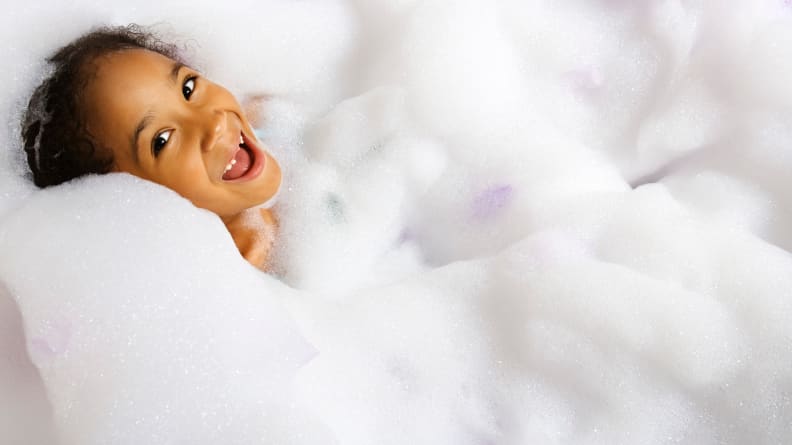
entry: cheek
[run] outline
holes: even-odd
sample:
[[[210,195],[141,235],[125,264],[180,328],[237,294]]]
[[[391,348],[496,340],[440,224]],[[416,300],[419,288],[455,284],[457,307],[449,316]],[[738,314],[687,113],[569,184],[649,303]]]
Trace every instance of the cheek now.
[[[210,190],[211,182],[202,159],[196,156],[184,159],[176,159],[159,169],[157,181],[158,182],[186,197],[191,199],[198,198],[207,194]]]

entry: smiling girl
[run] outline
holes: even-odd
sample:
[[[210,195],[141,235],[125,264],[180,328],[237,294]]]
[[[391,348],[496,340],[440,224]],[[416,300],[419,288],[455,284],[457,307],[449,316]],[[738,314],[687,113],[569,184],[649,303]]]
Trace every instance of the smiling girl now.
[[[170,188],[199,207],[212,211],[222,219],[243,256],[253,265],[265,269],[274,231],[274,218],[268,210],[255,208],[275,197],[281,182],[280,167],[257,138],[239,103],[229,91],[207,79],[180,59],[175,48],[134,25],[128,27],[104,28],[90,32],[59,50],[48,60],[55,69],[34,91],[22,123],[22,137],[35,184],[40,187],[51,186],[91,173],[125,172]]]

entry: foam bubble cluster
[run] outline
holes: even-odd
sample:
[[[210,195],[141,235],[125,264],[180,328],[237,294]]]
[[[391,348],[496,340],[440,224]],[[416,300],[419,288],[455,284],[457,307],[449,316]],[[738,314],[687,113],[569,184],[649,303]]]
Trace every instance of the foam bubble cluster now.
[[[70,6],[29,4],[4,17],[5,59],[18,61],[3,71],[4,146],[0,158],[0,441],[12,443],[465,444],[699,444],[786,443],[792,441],[792,229],[792,199],[788,179],[792,164],[792,56],[792,6],[783,0],[746,2],[581,0],[558,2],[516,0],[250,1],[233,5],[142,2],[134,8],[84,0]],[[272,274],[260,273],[240,258],[221,221],[166,189],[122,174],[85,178],[43,191],[29,185],[16,134],[23,100],[42,75],[42,57],[96,23],[149,23],[180,42],[189,59],[240,96],[266,96],[259,135],[283,166],[284,182],[275,207],[280,224]],[[31,30],[65,22],[47,36]]]

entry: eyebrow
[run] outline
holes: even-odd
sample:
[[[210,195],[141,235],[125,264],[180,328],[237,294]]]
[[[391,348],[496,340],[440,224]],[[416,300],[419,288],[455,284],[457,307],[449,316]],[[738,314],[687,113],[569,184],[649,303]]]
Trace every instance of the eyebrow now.
[[[138,144],[140,135],[145,128],[150,124],[154,117],[153,112],[148,111],[143,117],[137,125],[133,133],[133,135],[130,141],[132,154],[135,161],[138,161]],[[175,61],[169,74],[169,79],[173,85],[177,83],[179,71],[186,66],[184,63]]]
[[[175,61],[172,67],[170,74],[170,78],[171,82],[175,84],[176,83],[178,78],[178,74],[181,69],[182,68],[187,66],[181,62]]]

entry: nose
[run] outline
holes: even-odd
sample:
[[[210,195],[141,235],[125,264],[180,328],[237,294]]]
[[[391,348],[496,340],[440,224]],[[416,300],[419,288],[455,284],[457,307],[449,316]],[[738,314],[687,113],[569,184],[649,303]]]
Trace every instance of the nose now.
[[[219,138],[226,133],[227,127],[227,121],[226,114],[223,110],[217,109],[205,110],[205,115],[202,119],[203,134],[201,145],[202,151],[206,152],[211,150],[217,143]]]

